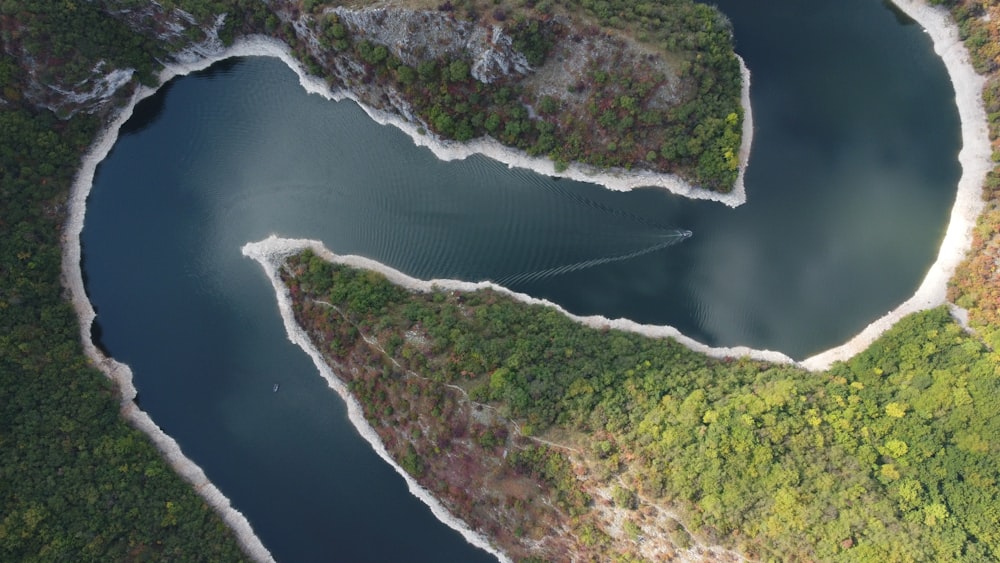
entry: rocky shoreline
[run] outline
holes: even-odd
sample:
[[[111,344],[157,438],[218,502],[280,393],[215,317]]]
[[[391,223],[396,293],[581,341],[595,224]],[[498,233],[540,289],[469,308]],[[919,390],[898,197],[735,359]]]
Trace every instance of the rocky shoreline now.
[[[986,176],[993,167],[987,119],[982,96],[985,79],[974,70],[967,50],[960,38],[958,28],[945,8],[929,6],[924,0],[893,0],[894,4],[923,27],[933,40],[935,51],[944,62],[956,93],[956,102],[960,115],[962,147],[958,157],[962,168],[955,201],[945,236],[935,260],[915,294],[896,308],[870,324],[845,344],[815,355],[802,361],[802,366],[815,371],[825,370],[838,361],[845,361],[862,351],[905,316],[947,303],[947,285],[971,246],[973,229],[985,206],[981,195]]]
[[[990,164],[990,149],[981,97],[983,79],[975,73],[948,13],[916,0],[893,0],[901,8],[929,31],[939,55],[944,59],[956,90],[962,125],[963,147],[960,157],[963,170],[951,221],[938,258],[913,298],[876,321],[848,343],[804,360],[800,365],[818,371],[860,352],[903,316],[944,303],[947,283],[968,247],[972,227],[983,206],[978,194]],[[203,471],[183,454],[175,441],[164,433],[134,402],[136,392],[129,367],[103,355],[94,345],[90,333],[95,314],[83,287],[79,236],[83,227],[86,201],[97,165],[104,159],[116,141],[119,129],[130,116],[137,102],[154,93],[154,89],[140,88],[107,128],[85,158],[71,192],[63,249],[63,277],[80,321],[82,340],[87,356],[116,383],[122,394],[122,411],[129,422],[150,436],[167,460],[234,529],[245,552],[256,560],[269,561],[274,559],[253,532],[247,520],[206,477]],[[641,186],[658,186],[687,197],[716,200],[734,207],[747,199],[742,181],[750,152],[753,125],[749,99],[749,73],[742,61],[744,117],[739,179],[735,191],[726,195],[695,189],[672,176],[622,171],[598,172],[588,167],[573,165],[557,175],[548,159],[531,157],[487,139],[464,143],[446,142],[421,133],[419,125],[400,116],[361,105],[376,122],[396,126],[444,160],[460,159],[480,153],[510,165],[546,174],[602,184],[610,189],[627,190]],[[284,43],[262,36],[249,37],[225,49],[213,34],[209,40],[184,52],[160,75],[160,85],[175,76],[201,70],[221,60],[237,56],[276,56],[296,71],[305,90],[336,100],[357,98],[347,91],[331,91],[325,82],[307,74]],[[774,362],[795,363],[781,353],[744,348],[710,348],[687,338],[671,327],[650,327],[622,319],[571,317],[585,324],[618,328],[652,336],[674,338],[693,349],[715,357],[745,356]],[[470,542],[507,561],[504,555],[490,546],[489,541],[450,516],[431,495],[420,489],[414,493],[430,505],[440,519],[460,530]],[[485,285],[448,281],[420,282],[373,262],[357,258],[357,266],[385,272],[392,281],[416,288],[433,283],[441,287],[468,289]],[[265,251],[263,246],[247,251],[271,258],[305,244],[322,254],[318,243],[297,241],[292,245],[277,240],[260,244],[275,245]],[[383,458],[392,463],[377,437],[369,440]],[[528,302],[545,303],[520,294],[511,294]],[[314,356],[318,368],[327,378],[322,362]]]
[[[400,92],[359,77],[364,74],[357,61],[331,55],[317,36],[315,17],[291,11],[278,10],[283,20],[295,30],[294,55],[285,44],[275,44],[285,54],[265,53],[281,58],[296,72],[307,91],[335,100],[350,99],[359,104],[376,123],[397,127],[411,137],[415,144],[429,148],[440,161],[461,160],[478,153],[512,167],[526,169],[544,175],[598,184],[615,191],[627,191],[640,187],[656,187],[687,198],[716,201],[734,208],[746,202],[744,176],[752,147],[753,121],[750,99],[750,71],[737,54],[741,80],[740,103],[743,115],[740,146],[737,151],[738,172],[731,191],[724,193],[695,186],[678,175],[644,170],[594,166],[577,162],[567,162],[564,169],[546,156],[532,156],[521,150],[507,146],[486,135],[461,142],[445,139],[431,132],[431,127],[415,114],[410,104]],[[324,9],[322,16],[335,16],[351,30],[352,36],[384,45],[408,64],[416,64],[419,59],[408,55],[409,50],[426,51],[424,58],[447,55],[466,50],[473,55],[472,75],[484,83],[495,82],[499,77],[531,74],[532,70],[510,44],[511,38],[494,24],[491,38],[484,38],[485,27],[445,17],[441,13],[400,9],[402,14],[394,18],[388,8],[354,9],[340,7]],[[334,86],[328,86],[307,71],[302,61],[310,57],[331,75],[327,78]],[[422,43],[412,46],[411,31],[425,28]],[[437,43],[433,47],[423,43]]]
[[[405,480],[409,491],[427,505],[438,519],[461,534],[470,543],[493,554],[501,561],[512,561],[494,548],[487,538],[470,529],[465,523],[449,513],[439,500],[423,487],[392,458],[373,427],[366,420],[361,405],[348,389],[344,382],[336,375],[313,344],[304,330],[296,322],[290,294],[280,279],[279,270],[284,260],[301,246],[276,239],[269,239],[263,243],[247,244],[242,249],[243,255],[255,260],[261,265],[275,290],[280,314],[290,341],[300,347],[309,355],[317,369],[329,386],[341,396],[347,406],[348,417],[363,439],[369,443],[377,454]]]
[[[136,403],[137,393],[130,367],[107,356],[92,341],[92,329],[96,313],[86,293],[83,280],[80,235],[83,230],[87,199],[92,186],[97,166],[106,158],[117,140],[120,129],[129,118],[138,102],[156,92],[152,89],[140,88],[133,95],[129,103],[109,124],[83,159],[79,171],[71,189],[63,237],[62,280],[80,323],[80,339],[86,356],[114,382],[121,395],[121,414],[130,424],[148,436],[174,471],[181,475],[233,531],[243,551],[255,560],[265,562],[274,561],[270,552],[256,535],[245,516],[233,507],[230,501],[207,477],[202,469],[183,453],[178,443],[161,429]],[[161,84],[182,72],[189,72],[199,69],[196,65],[165,70],[161,77]]]

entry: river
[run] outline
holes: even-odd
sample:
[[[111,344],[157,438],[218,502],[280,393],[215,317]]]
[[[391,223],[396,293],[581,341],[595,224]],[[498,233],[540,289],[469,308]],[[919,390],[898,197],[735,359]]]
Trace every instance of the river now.
[[[140,104],[94,181],[83,237],[87,290],[97,310],[100,344],[134,369],[141,405],[242,511],[273,554],[281,561],[490,560],[436,520],[354,433],[336,396],[326,388],[307,358],[286,340],[269,284],[256,264],[240,256],[240,245],[270,234],[319,239],[338,254],[363,254],[417,277],[514,280],[511,288],[560,303],[571,311],[673,326],[706,344],[776,349],[799,359],[840,343],[911,294],[932,262],[944,231],[958,176],[959,122],[949,79],[922,31],[884,4],[870,0],[813,1],[785,0],[758,6],[732,0],[718,3],[734,22],[738,50],[754,74],[752,93],[756,131],[746,182],[749,202],[736,209],[647,189],[621,193],[505,167],[482,156],[444,164],[395,129],[376,125],[351,103],[333,103],[302,91],[294,74],[275,58],[230,60],[176,81]],[[663,244],[681,228],[694,236],[672,245]]]

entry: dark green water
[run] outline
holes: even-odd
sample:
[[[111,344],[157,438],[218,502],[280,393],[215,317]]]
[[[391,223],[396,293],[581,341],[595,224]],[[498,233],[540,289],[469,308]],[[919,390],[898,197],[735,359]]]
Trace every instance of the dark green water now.
[[[325,386],[306,357],[286,340],[270,286],[256,264],[240,256],[240,245],[273,234],[321,239],[334,252],[363,254],[421,278],[500,279],[541,272],[513,289],[559,302],[574,312],[671,325],[706,343],[776,349],[800,358],[838,344],[913,293],[936,254],[959,178],[957,113],[947,75],[924,34],[875,0],[743,2],[719,2],[734,22],[738,48],[752,71],[756,134],[747,181],[749,203],[735,210],[717,204],[684,200],[653,189],[620,193],[507,168],[484,158],[442,164],[395,129],[375,125],[355,106],[305,94],[293,73],[275,59],[234,60],[174,82],[141,105],[94,181],[83,238],[88,292],[98,312],[101,341],[113,356],[133,367],[142,406],[247,516],[267,547],[282,561],[468,561],[489,557],[437,522],[350,428],[340,401]],[[695,236],[671,247],[664,244],[677,229],[691,229]],[[570,273],[553,274],[560,266],[581,266]],[[631,253],[642,254],[630,260],[610,260]]]

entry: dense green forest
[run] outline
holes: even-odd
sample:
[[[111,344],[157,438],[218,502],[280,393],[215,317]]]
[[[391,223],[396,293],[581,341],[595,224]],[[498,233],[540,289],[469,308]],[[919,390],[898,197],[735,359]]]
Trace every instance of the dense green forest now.
[[[364,335],[375,336],[395,362],[440,384],[463,384],[473,399],[497,406],[501,412],[520,421],[524,434],[543,434],[554,429],[607,438],[593,442],[593,456],[603,460],[607,480],[622,475],[638,493],[680,507],[690,531],[709,542],[731,546],[752,557],[807,560],[843,557],[853,561],[981,561],[1000,558],[1000,509],[995,488],[1000,475],[1000,403],[1000,356],[960,329],[943,307],[906,318],[861,355],[824,373],[742,359],[711,359],[670,340],[651,339],[631,333],[586,327],[550,307],[524,305],[496,291],[410,293],[376,274],[330,264],[308,252],[289,261],[286,280],[300,309],[310,300],[329,302],[349,319],[349,330],[337,332],[325,346],[336,356]],[[359,391],[359,399],[378,413],[380,397]],[[533,450],[513,458],[532,460]],[[332,315],[329,324],[345,322]]]
[[[61,208],[81,154],[97,129],[97,119],[80,116],[66,123],[45,112],[5,107],[0,108],[0,131],[4,140],[0,157],[0,385],[0,560],[143,560],[184,559],[241,560],[239,548],[217,515],[170,469],[144,435],[126,425],[118,415],[118,397],[109,380],[85,361],[78,339],[78,322],[59,284]]]
[[[31,106],[26,99],[30,71],[74,82],[101,59],[137,68],[142,81],[152,81],[153,60],[164,48],[127,28],[96,3],[32,0],[0,3],[3,51],[0,55],[0,265],[0,561],[240,560],[244,558],[230,531],[201,498],[169,468],[145,435],[125,424],[118,412],[119,396],[108,379],[86,361],[79,343],[78,321],[60,286],[60,238],[68,188],[82,156],[102,124],[99,118],[88,114],[62,121],[50,111]],[[38,68],[26,69],[22,56],[35,61]]]

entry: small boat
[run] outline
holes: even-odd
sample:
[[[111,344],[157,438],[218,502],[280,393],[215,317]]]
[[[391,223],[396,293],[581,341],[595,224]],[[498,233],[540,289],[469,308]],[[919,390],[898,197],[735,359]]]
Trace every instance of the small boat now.
[[[279,389],[279,385],[278,383],[274,383],[272,391],[275,392],[277,392]]]

